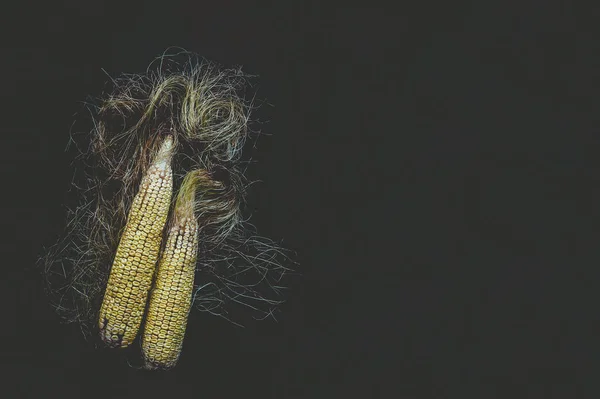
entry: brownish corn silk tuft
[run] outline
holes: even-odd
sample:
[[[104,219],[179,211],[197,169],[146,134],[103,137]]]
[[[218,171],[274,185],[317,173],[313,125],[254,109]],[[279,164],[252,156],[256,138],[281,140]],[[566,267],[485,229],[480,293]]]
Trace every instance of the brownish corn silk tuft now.
[[[161,244],[163,231],[167,219],[173,188],[171,161],[173,153],[173,137],[167,136],[162,144],[158,153],[141,181],[139,190],[134,199],[128,215],[127,223],[121,237],[110,273],[99,316],[100,337],[109,347],[126,347],[135,339],[141,323],[149,289],[150,289]]]

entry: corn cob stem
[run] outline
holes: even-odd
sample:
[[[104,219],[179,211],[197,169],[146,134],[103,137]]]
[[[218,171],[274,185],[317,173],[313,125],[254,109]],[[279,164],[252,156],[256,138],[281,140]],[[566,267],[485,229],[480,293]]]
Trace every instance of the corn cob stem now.
[[[169,135],[161,145],[160,150],[142,179],[139,190],[134,199],[128,215],[127,223],[121,237],[109,277],[99,316],[100,337],[107,345],[113,347],[126,347],[135,339],[141,322],[159,253],[163,230],[167,219],[172,193],[172,178],[171,161],[173,150],[173,139]]]
[[[199,226],[194,212],[196,189],[200,182],[209,180],[208,175],[204,170],[197,170],[188,173],[185,178],[179,191],[165,249],[160,260],[155,285],[151,293],[149,306],[142,338],[142,351],[146,369],[168,369],[173,367],[178,361],[181,351],[186,328],[188,315],[191,308],[194,278],[198,247]]]

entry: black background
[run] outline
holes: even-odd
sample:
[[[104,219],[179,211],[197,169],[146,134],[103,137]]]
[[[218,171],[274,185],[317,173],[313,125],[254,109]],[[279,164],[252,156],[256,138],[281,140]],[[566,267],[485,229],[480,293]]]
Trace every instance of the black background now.
[[[590,383],[598,370],[598,244],[600,240],[600,139],[598,9],[577,10],[567,2],[401,2],[389,4],[306,1],[250,2],[104,2],[66,1],[22,4],[2,11],[2,94],[1,146],[3,215],[1,352],[3,397],[192,397],[307,398],[544,397],[571,398],[596,397]],[[253,154],[251,177],[263,181],[251,190],[252,220],[262,234],[278,239],[298,254],[300,276],[295,276],[278,322],[255,323],[241,329],[206,314],[192,314],[180,364],[170,373],[143,372],[127,366],[135,356],[96,348],[84,341],[76,325],[61,325],[49,307],[33,265],[43,246],[52,242],[64,225],[62,204],[72,171],[64,151],[73,117],[87,96],[101,93],[107,73],[143,72],[148,63],[170,46],[179,46],[228,66],[242,65],[246,72],[259,75],[258,97],[267,103],[255,115],[266,122]]]

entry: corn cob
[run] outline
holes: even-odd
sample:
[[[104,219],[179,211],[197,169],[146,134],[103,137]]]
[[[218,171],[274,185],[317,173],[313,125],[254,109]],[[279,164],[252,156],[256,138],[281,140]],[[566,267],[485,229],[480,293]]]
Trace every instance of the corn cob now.
[[[201,169],[187,173],[179,191],[165,249],[159,262],[155,285],[151,293],[149,306],[142,338],[142,350],[146,369],[168,369],[174,367],[180,355],[186,328],[188,315],[191,307],[193,286],[198,247],[199,226],[194,213],[196,188],[200,182],[207,181],[219,185],[210,180],[207,173]]]
[[[173,139],[169,135],[161,145],[160,150],[142,179],[139,190],[134,199],[128,215],[127,223],[121,237],[109,277],[99,315],[100,338],[110,347],[127,347],[135,338],[140,326],[160,249],[162,234],[167,218],[172,194],[172,178],[171,161],[173,149]]]

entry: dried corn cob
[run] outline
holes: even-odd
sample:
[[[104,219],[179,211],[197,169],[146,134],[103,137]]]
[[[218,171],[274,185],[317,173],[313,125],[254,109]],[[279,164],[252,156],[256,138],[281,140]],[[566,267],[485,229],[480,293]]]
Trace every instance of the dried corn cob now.
[[[171,161],[173,149],[173,139],[169,135],[162,144],[158,153],[141,181],[140,188],[133,201],[125,228],[122,234],[110,274],[99,316],[100,336],[105,343],[112,347],[126,347],[135,339],[141,322],[159,253],[163,230],[167,219],[172,193],[172,178]]]
[[[198,247],[199,226],[194,212],[196,190],[200,184],[207,182],[211,185],[220,186],[218,182],[212,181],[204,170],[198,170],[187,173],[178,194],[174,212],[168,235],[166,247],[160,259],[155,285],[152,291],[142,339],[142,350],[145,362],[145,367],[149,369],[167,369],[172,367],[176,364],[180,354],[185,333],[188,315],[191,307],[193,286]]]

